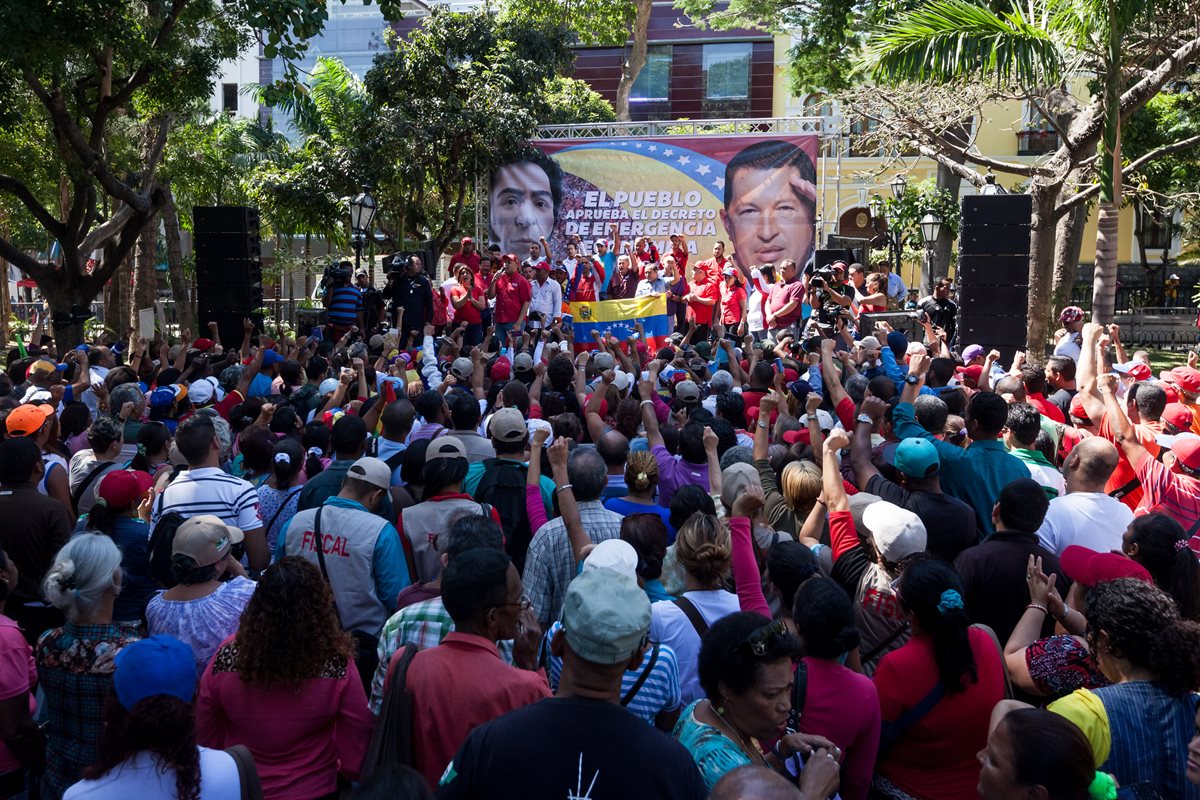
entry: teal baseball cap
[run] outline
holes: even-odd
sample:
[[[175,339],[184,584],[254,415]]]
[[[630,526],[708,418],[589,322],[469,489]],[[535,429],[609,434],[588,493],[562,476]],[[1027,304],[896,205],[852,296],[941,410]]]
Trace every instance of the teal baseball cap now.
[[[931,442],[923,438],[909,438],[902,441],[896,448],[893,461],[897,470],[908,477],[923,479],[937,474],[940,468],[940,459],[936,449]]]

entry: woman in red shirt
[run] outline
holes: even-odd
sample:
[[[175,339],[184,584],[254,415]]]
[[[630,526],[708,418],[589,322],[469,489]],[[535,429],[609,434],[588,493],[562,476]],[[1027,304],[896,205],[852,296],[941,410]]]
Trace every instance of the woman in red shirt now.
[[[483,333],[481,313],[487,306],[487,301],[483,292],[477,287],[474,274],[468,265],[460,264],[456,276],[459,283],[450,289],[450,298],[454,311],[454,317],[457,322],[466,322],[467,326],[464,333],[463,343],[464,347],[473,347],[482,343]]]
[[[880,751],[873,788],[880,797],[904,799],[914,797],[924,800],[955,800],[975,796],[980,769],[976,754],[986,747],[991,709],[1005,696],[1004,668],[998,647],[986,631],[969,625],[959,580],[949,565],[937,560],[913,561],[901,574],[897,594],[914,633],[908,643],[883,657],[874,675],[882,716]]]

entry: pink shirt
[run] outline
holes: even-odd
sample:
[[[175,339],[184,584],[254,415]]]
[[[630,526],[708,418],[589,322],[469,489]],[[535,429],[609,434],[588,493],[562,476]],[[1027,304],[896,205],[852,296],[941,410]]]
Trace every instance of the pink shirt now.
[[[202,676],[196,705],[197,739],[204,746],[220,750],[239,743],[248,747],[254,756],[266,799],[310,800],[336,791],[338,770],[356,780],[369,743],[374,723],[359,674],[353,663],[327,665],[324,675],[306,681],[296,690],[259,688],[246,684],[236,670],[236,647],[233,635],[224,641]]]
[[[32,649],[25,639],[17,623],[6,616],[0,615],[0,700],[7,700],[23,695],[27,697],[31,716],[36,710],[36,702],[31,694],[37,683],[37,669]],[[7,772],[21,768],[21,764],[4,743],[0,741],[0,773]]]

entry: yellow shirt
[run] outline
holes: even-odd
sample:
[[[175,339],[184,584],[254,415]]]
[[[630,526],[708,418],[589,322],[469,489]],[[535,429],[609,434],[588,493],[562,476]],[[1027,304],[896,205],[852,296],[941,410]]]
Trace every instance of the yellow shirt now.
[[[1097,767],[1107,761],[1111,748],[1111,730],[1105,709],[1099,697],[1088,689],[1080,689],[1050,704],[1047,708],[1076,724],[1082,731],[1091,745]]]

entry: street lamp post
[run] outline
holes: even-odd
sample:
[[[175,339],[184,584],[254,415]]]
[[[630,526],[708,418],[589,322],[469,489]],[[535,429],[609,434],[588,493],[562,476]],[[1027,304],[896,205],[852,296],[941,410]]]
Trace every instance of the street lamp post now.
[[[925,246],[923,283],[927,284],[928,289],[932,290],[931,269],[931,257],[933,245],[940,236],[942,221],[940,217],[932,212],[927,212],[922,218],[919,223],[922,239]]]
[[[363,183],[361,192],[349,201],[352,245],[355,251],[355,267],[356,273],[360,265],[362,251],[378,208],[377,202],[370,192],[373,187],[369,184]]]
[[[884,237],[888,245],[888,259],[894,273],[899,275],[901,266],[900,261],[902,242],[901,234],[897,227],[895,218],[889,211],[886,204],[879,195],[874,195],[868,204],[868,208],[873,228]],[[880,232],[879,227],[880,222],[884,223],[884,228]],[[904,184],[903,178],[897,175],[897,180]],[[904,188],[900,188],[900,195],[903,195]],[[892,190],[896,192],[894,180]]]
[[[900,200],[905,194],[907,187],[907,182],[905,178],[902,174],[897,174],[890,183],[890,187],[892,191],[893,196],[896,200]]]

